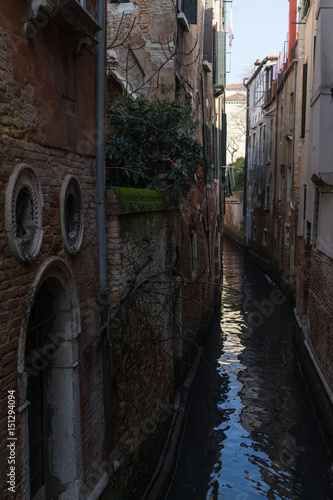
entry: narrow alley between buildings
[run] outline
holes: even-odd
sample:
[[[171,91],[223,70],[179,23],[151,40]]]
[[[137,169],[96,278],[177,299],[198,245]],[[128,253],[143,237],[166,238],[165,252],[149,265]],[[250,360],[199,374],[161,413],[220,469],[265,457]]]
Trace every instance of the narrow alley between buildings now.
[[[278,499],[325,500],[333,498],[330,480],[330,458],[315,413],[310,401],[293,343],[294,317],[289,299],[280,291],[265,279],[264,274],[245,257],[242,251],[229,240],[225,238],[223,252],[224,272],[221,315],[217,316],[206,341],[203,365],[194,390],[175,475],[167,496],[167,500],[201,500],[206,499],[247,500],[259,498]]]

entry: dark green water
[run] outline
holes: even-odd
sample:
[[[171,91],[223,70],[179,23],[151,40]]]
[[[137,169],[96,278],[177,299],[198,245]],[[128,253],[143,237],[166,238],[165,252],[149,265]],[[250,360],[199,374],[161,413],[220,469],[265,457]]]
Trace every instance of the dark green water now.
[[[267,281],[262,273],[244,258],[242,251],[226,239],[224,245],[224,287],[222,297],[221,316],[216,317],[205,346],[205,359],[195,387],[175,475],[167,496],[167,500],[225,500],[278,499],[322,500],[333,499],[330,477],[331,461],[302,377],[299,368],[292,340],[292,334],[294,321],[292,308],[288,300]]]

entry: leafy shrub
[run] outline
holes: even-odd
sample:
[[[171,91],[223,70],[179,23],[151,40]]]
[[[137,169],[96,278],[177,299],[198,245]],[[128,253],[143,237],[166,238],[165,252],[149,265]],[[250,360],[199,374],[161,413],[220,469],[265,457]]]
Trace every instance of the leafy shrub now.
[[[194,136],[195,124],[192,111],[187,104],[181,104],[165,99],[160,99],[156,97],[151,100],[142,96],[134,100],[122,97],[109,103],[106,151],[107,182],[112,185],[153,189],[170,189],[173,198],[178,199],[180,195],[186,197],[191,185],[197,178],[198,165],[202,163],[202,148]]]
[[[234,163],[233,161],[234,168],[235,186],[234,191],[240,191],[244,189],[244,178],[245,158],[243,157],[239,157]]]

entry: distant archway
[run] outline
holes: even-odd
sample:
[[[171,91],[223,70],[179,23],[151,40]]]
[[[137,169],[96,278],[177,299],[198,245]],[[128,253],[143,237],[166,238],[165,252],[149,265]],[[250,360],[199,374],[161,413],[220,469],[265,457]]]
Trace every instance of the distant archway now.
[[[23,463],[30,464],[24,470],[24,489],[29,499],[36,500],[50,498],[63,499],[71,497],[78,498],[81,472],[80,414],[77,337],[80,331],[79,311],[77,293],[74,279],[66,263],[59,259],[49,259],[42,267],[35,280],[28,300],[20,337],[18,370],[21,381],[22,396],[25,401],[21,408]]]

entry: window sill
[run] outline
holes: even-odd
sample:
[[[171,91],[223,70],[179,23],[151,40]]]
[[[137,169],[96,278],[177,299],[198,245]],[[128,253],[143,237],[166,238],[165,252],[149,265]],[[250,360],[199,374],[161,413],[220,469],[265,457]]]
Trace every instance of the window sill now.
[[[205,60],[203,60],[202,63],[203,70],[207,73],[212,72],[212,65],[209,61]]]
[[[190,27],[185,14],[183,12],[179,12],[177,15],[177,19],[179,23],[182,27],[185,32],[189,32],[190,31]]]
[[[56,0],[32,0],[31,5],[31,9],[32,15],[30,20],[37,29],[45,26],[48,22],[54,18],[64,29],[73,35],[73,51],[75,55],[80,54],[84,45],[91,52],[97,43],[95,34],[103,28],[99,25],[95,20],[77,0],[67,0],[60,3]]]

